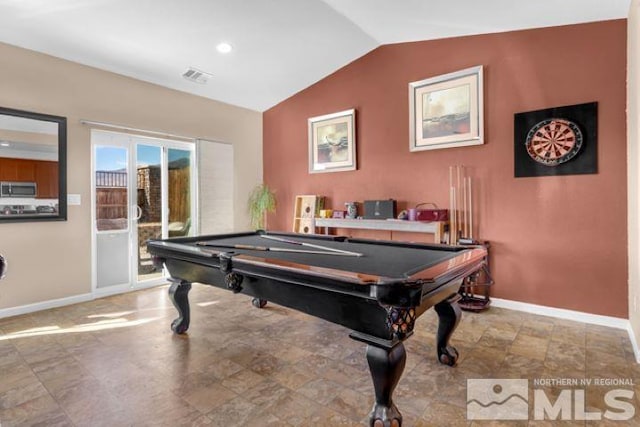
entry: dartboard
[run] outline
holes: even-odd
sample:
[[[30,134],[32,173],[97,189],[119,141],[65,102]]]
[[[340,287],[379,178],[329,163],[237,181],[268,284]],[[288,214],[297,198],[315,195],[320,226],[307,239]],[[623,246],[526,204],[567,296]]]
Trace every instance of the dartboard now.
[[[554,118],[541,121],[532,127],[528,132],[525,143],[527,152],[533,160],[547,166],[556,166],[566,162],[575,157],[582,147],[583,141],[583,136],[579,127],[573,122],[565,119]]]

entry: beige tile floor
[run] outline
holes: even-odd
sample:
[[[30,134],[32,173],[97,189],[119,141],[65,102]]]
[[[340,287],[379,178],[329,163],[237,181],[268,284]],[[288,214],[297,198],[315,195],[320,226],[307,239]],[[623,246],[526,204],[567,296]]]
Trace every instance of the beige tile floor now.
[[[192,322],[188,335],[175,336],[168,327],[176,312],[167,297],[167,286],[11,318],[0,319],[0,426],[295,426],[364,425],[374,398],[362,343],[350,340],[346,329],[273,304],[262,310],[252,307],[248,297],[197,284],[191,292]],[[640,384],[640,370],[633,357],[631,345],[625,331],[493,308],[483,313],[465,313],[452,341],[462,355],[454,369],[436,362],[434,344],[437,318],[431,309],[419,319],[414,336],[405,342],[408,362],[395,394],[395,400],[404,417],[404,426],[455,426],[640,425],[640,414],[629,421],[466,421],[467,378],[622,378]],[[605,411],[604,394],[614,387],[586,387],[586,411]],[[633,407],[640,410],[639,385],[624,387],[634,392]],[[561,387],[544,388],[548,396],[557,396]]]

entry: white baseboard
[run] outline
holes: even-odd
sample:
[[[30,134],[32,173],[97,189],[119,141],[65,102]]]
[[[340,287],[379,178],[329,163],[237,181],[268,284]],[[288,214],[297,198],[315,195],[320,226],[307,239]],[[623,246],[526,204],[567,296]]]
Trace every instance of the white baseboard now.
[[[564,309],[550,307],[491,297],[491,305],[495,307],[505,308],[540,315],[576,321],[584,323],[592,324],[627,330],[629,323],[628,319],[619,318],[588,313]]]
[[[634,332],[630,322],[629,321],[627,331],[632,345],[635,357],[637,363],[640,363],[640,349],[636,340]]]
[[[91,293],[82,294],[58,299],[50,300],[14,307],[4,309],[0,309],[0,319],[8,317],[17,316],[43,310],[60,307],[73,304],[90,301],[96,299],[132,291],[141,290],[166,284],[166,279],[159,279],[134,288],[130,286],[126,286],[118,288],[102,290],[98,289]]]
[[[636,340],[631,324],[628,319],[619,318],[593,314],[570,310],[550,307],[527,303],[496,298],[491,298],[491,306],[515,310],[540,315],[586,323],[626,330],[633,348],[636,362],[640,364],[640,349]]]
[[[2,318],[16,316],[53,308],[79,303],[89,301],[93,299],[92,293],[88,293],[57,299],[51,300],[3,309],[0,309],[0,319]]]
[[[162,278],[157,280],[133,287],[129,285],[117,286],[111,286],[106,288],[100,289],[101,288],[95,289],[93,295],[95,299],[102,298],[115,295],[147,289],[167,284],[167,279]]]

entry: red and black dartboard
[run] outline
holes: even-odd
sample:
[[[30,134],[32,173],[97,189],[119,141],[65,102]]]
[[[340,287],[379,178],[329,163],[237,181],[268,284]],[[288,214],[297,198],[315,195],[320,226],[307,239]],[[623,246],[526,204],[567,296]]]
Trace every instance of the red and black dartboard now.
[[[552,118],[543,120],[534,125],[528,132],[525,143],[527,152],[534,161],[547,166],[555,166],[567,162],[577,155],[582,147],[583,141],[583,136],[579,127],[573,122],[569,120],[556,118]]]

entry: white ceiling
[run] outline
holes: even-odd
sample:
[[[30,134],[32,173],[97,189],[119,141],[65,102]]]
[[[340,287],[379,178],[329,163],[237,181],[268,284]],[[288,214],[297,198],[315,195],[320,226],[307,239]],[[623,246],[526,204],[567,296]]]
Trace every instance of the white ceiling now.
[[[630,0],[311,0],[0,0],[0,41],[19,46],[171,88],[258,111],[266,110],[382,44],[431,39],[624,18],[628,15]],[[188,81],[181,76],[190,67],[210,73],[214,75],[205,86]],[[214,47],[221,41],[229,42],[235,49],[227,55],[219,54]]]

